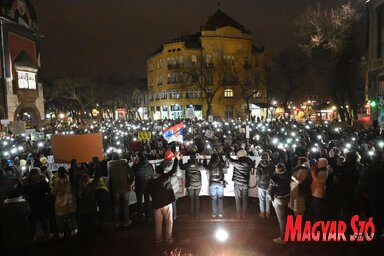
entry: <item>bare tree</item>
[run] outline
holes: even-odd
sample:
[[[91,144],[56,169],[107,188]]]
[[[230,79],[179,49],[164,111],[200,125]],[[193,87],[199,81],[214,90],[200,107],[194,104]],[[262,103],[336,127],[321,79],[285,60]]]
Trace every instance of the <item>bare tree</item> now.
[[[333,9],[322,11],[319,3],[316,10],[309,8],[301,17],[298,21],[299,33],[302,39],[300,46],[309,56],[319,56],[327,58],[330,69],[330,76],[329,89],[332,97],[338,107],[339,113],[342,120],[351,121],[351,115],[347,112],[346,103],[348,99],[352,107],[356,108],[354,112],[357,113],[357,108],[351,93],[350,82],[347,74],[350,66],[350,61],[356,58],[356,53],[353,49],[353,43],[355,28],[361,16],[358,10],[350,2]]]

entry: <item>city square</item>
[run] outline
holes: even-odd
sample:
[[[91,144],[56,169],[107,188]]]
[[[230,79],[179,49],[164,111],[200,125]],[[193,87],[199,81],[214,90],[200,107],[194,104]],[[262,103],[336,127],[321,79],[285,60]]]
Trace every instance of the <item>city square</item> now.
[[[333,255],[380,255],[384,248],[384,133],[384,85],[383,40],[384,0],[356,0],[238,1],[116,0],[112,1],[0,0],[1,67],[0,92],[0,255]]]

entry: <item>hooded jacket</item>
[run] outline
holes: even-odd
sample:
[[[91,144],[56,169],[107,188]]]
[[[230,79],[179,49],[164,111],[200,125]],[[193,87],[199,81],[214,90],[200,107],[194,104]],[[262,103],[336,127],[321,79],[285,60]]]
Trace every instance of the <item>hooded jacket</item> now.
[[[258,183],[258,187],[262,189],[268,189],[271,177],[273,176],[275,171],[275,167],[273,163],[270,161],[264,161],[264,160],[260,162],[257,168],[256,175]]]
[[[169,172],[155,175],[155,177],[151,178],[149,182],[148,190],[151,195],[152,199],[152,205],[154,209],[159,209],[172,203],[175,199],[174,191],[171,184],[171,177],[177,172],[178,161],[177,157],[174,161],[172,168]]]
[[[243,185],[248,185],[251,170],[255,167],[255,162],[249,158],[247,157],[242,157],[237,160],[227,157],[228,161],[234,166],[232,181],[235,183]]]
[[[144,153],[140,152],[140,160],[137,164],[133,165],[132,169],[134,173],[135,177],[135,191],[139,193],[147,193],[148,191],[148,184],[149,180],[153,177],[154,173],[153,165],[149,163]]]
[[[187,162],[188,163],[183,164],[181,160],[179,164],[180,169],[181,169],[185,170],[186,184],[186,188],[197,189],[201,188],[202,184],[201,170],[203,166],[196,161],[198,160],[190,158]]]
[[[30,206],[33,213],[40,214],[47,214],[49,209],[49,197],[50,189],[48,181],[44,174],[37,174],[32,176],[28,176],[22,179],[21,184],[21,192],[25,197]]]
[[[51,181],[51,194],[56,196],[55,201],[55,211],[56,215],[61,216],[77,212],[76,211],[76,202],[69,176],[67,174],[65,178],[61,178],[57,175],[54,175]]]
[[[121,159],[117,160],[113,160],[107,162],[107,168],[110,180],[110,185],[112,189],[112,193],[116,194],[119,193],[125,193],[130,191],[131,185],[134,178],[135,177],[131,177],[132,174],[130,174],[130,168],[128,164],[126,159]]]

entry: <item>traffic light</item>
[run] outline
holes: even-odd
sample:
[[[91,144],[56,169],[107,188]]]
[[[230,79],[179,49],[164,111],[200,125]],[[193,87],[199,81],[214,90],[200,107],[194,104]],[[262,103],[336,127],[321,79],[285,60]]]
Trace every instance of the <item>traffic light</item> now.
[[[370,103],[369,103],[372,108],[375,108],[377,106],[377,102],[375,100],[371,100]]]

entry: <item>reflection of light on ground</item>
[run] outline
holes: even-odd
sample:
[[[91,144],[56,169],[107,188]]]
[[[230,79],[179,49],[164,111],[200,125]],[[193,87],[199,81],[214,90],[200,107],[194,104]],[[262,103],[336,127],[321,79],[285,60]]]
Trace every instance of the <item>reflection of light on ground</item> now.
[[[216,239],[220,242],[225,242],[228,238],[228,232],[225,230],[221,228],[220,228],[216,231],[215,235]]]

